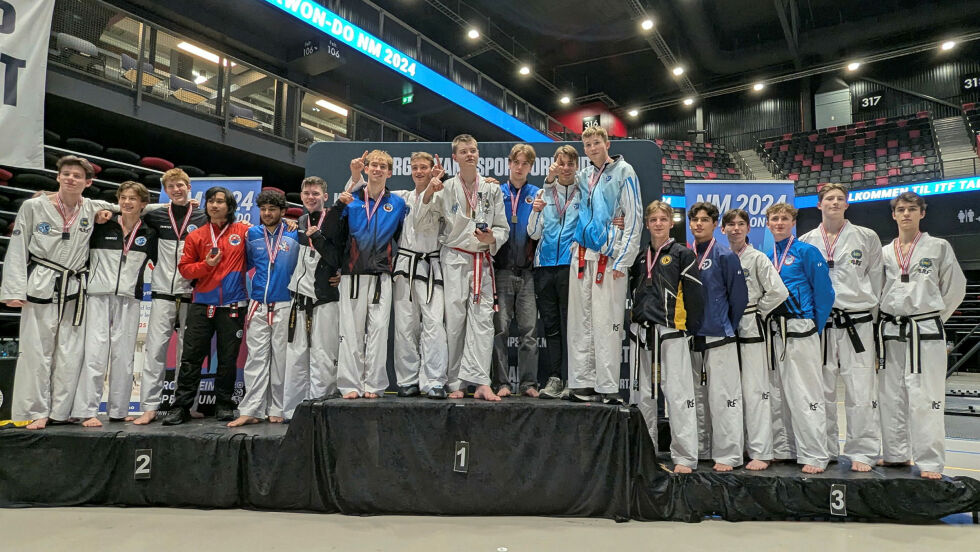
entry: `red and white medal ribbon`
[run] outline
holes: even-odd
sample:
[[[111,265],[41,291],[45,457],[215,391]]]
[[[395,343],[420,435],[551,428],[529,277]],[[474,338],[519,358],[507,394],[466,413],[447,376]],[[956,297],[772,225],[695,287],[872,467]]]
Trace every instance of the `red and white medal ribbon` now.
[[[263,228],[263,235],[269,258],[270,264],[274,264],[279,252],[281,243],[285,230],[285,224],[281,222],[275,236],[275,240],[270,240],[270,233],[267,228]]]
[[[511,224],[516,224],[518,220],[517,215],[521,190],[517,190],[517,194],[516,195],[512,192],[513,188],[513,184],[509,184],[508,188],[508,192],[510,200],[511,206],[511,215],[510,220]]]
[[[590,197],[595,187],[598,183],[604,171],[609,165],[608,161],[602,167],[599,171],[594,171],[589,181],[589,191]]]
[[[461,187],[468,204],[471,210],[470,216],[474,218],[478,204],[479,174],[473,184],[473,189],[471,193],[467,194],[465,182],[460,178]]]
[[[373,209],[369,209],[369,196],[366,185],[364,188],[364,207],[366,214],[368,223],[369,225],[372,218],[381,204],[384,193],[382,193],[375,202]]]
[[[656,262],[659,258],[662,250],[670,245],[674,242],[674,238],[670,238],[656,250],[656,254],[652,254],[651,248],[647,248],[646,259],[647,278],[650,279],[652,276],[652,269]]]
[[[226,224],[219,234],[215,237],[214,230],[214,226],[216,226],[212,223],[208,225],[211,237],[212,248],[217,250],[218,246],[218,242],[220,239],[230,226],[230,224]]]
[[[745,243],[742,247],[742,248],[737,251],[736,254],[739,258],[747,248],[749,244],[747,243]]]
[[[822,222],[819,227],[827,255],[827,261],[828,267],[833,268],[834,266],[835,252],[836,243],[840,238],[848,221],[845,220],[833,241],[831,242]]]
[[[122,253],[122,261],[125,262],[128,254],[137,236],[138,231],[141,227],[143,222],[141,218],[130,231],[128,239],[125,239],[125,229],[122,223],[122,219],[120,216],[119,220],[119,224],[123,231],[124,235],[124,239]]]
[[[172,225],[172,228],[175,232],[177,241],[180,241],[181,237],[188,226],[194,209],[189,205],[187,207],[187,212],[180,227],[177,226],[173,213],[173,205],[172,201],[168,207],[168,216]]]
[[[67,214],[67,210],[64,205],[61,198],[60,193],[56,194],[56,208],[63,220],[63,226],[62,239],[68,239],[71,226],[73,225],[81,211],[81,201],[74,209],[70,217]]]
[[[899,264],[902,282],[909,282],[909,269],[915,248],[923,233],[918,232],[909,247],[907,255],[903,255],[900,243],[898,238],[894,238],[893,245],[896,257]]]
[[[557,190],[556,191],[557,185],[551,188],[551,190],[555,206],[558,211],[560,217],[563,217],[568,207],[574,199],[577,189],[573,184],[571,187],[571,191],[566,191],[566,200],[563,206],[559,202]]]
[[[710,253],[715,245],[716,241],[714,238],[712,238],[704,253],[698,260],[698,266],[699,270],[704,269],[703,264],[710,254]],[[695,246],[695,253],[696,251],[696,244]]]
[[[776,245],[774,242],[773,253],[773,262],[776,267],[778,273],[780,273],[783,266],[789,253],[790,248],[795,238],[794,236],[790,236],[783,254],[782,258],[779,258]]]

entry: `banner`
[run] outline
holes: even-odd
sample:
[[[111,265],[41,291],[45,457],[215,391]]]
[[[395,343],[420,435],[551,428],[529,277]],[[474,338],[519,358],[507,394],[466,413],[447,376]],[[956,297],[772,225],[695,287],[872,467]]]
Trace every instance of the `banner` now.
[[[48,44],[55,0],[0,0],[0,92],[0,128],[5,129],[0,135],[0,163],[11,166],[44,169],[43,145],[44,99]]]
[[[794,183],[790,181],[747,181],[741,180],[705,181],[687,180],[685,184],[685,206],[689,209],[694,203],[704,201],[714,204],[719,210],[719,224],[715,232],[715,239],[724,245],[728,243],[723,233],[721,221],[725,212],[734,208],[739,208],[748,212],[750,219],[749,243],[758,248],[772,247],[773,243],[772,236],[766,226],[765,209],[776,203],[786,203],[793,205],[795,200]],[[694,239],[685,221],[688,244],[694,243]]]
[[[259,209],[256,201],[262,187],[262,177],[201,177],[191,179],[191,198],[198,201],[202,210],[206,210],[205,199],[205,193],[210,187],[220,186],[229,189],[234,196],[237,204],[236,220],[253,224],[259,224]],[[170,201],[165,191],[161,189],[159,203],[166,203]]]

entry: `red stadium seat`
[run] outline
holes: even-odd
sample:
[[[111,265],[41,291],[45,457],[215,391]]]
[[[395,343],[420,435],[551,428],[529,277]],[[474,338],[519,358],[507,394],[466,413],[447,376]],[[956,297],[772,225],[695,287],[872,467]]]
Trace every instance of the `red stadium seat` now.
[[[923,157],[913,157],[912,162],[913,166],[920,165],[924,165],[925,163],[925,158]]]
[[[853,181],[857,181],[862,179],[863,177],[863,173],[861,172],[853,172],[851,175],[851,180]]]
[[[909,151],[899,152],[899,159],[903,160],[912,159],[912,152]]]
[[[849,159],[848,160],[844,160],[842,161],[843,165],[843,167],[853,167],[854,165],[854,161]]]
[[[164,172],[171,169],[175,166],[172,162],[158,157],[144,157],[139,161],[141,166]]]
[[[869,172],[877,170],[876,169],[876,163],[866,163],[863,169],[865,172]]]
[[[921,136],[921,130],[916,129],[914,130],[910,130],[909,133],[909,137],[912,138],[917,138]]]
[[[876,186],[884,186],[888,185],[888,177],[886,176],[882,176],[880,177],[876,177],[875,182]]]

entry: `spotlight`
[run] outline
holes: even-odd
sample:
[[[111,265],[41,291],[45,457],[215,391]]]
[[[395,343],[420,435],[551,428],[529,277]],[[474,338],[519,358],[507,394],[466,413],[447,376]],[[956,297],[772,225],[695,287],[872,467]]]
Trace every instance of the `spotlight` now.
[[[687,106],[689,106],[693,104],[694,102],[694,98],[690,97],[683,99],[683,104]]]
[[[640,112],[636,109],[631,109],[628,111],[628,115],[632,117],[637,117],[639,113]]]
[[[956,46],[956,42],[954,41],[946,41],[941,44],[941,48],[943,51],[947,51],[952,49]]]
[[[569,104],[571,100],[569,96],[565,95],[564,95],[559,98],[560,103],[565,104]]]
[[[760,82],[753,84],[753,90],[756,91],[760,91],[764,89],[765,87],[764,83]]]
[[[526,65],[522,65],[519,70],[520,75],[528,75],[532,72],[531,71],[530,67]]]
[[[847,70],[850,71],[854,71],[860,68],[861,64],[858,62],[852,62],[847,65]]]
[[[470,28],[467,33],[468,38],[472,39],[476,39],[480,37],[480,32],[475,28]]]
[[[645,19],[641,22],[641,28],[646,31],[650,30],[654,27],[654,23],[652,19],[649,18]]]
[[[672,69],[672,73],[676,76],[681,76],[685,71],[684,67],[679,65]]]

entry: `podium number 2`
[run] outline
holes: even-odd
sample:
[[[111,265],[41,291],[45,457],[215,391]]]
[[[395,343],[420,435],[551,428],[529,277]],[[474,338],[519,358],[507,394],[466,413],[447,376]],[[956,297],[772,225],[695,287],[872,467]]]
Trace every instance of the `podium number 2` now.
[[[466,473],[468,472],[469,458],[469,449],[470,445],[469,442],[463,441],[456,441],[455,448],[453,472]]]
[[[135,460],[134,479],[150,479],[151,473],[152,449],[137,449],[135,452]]]

